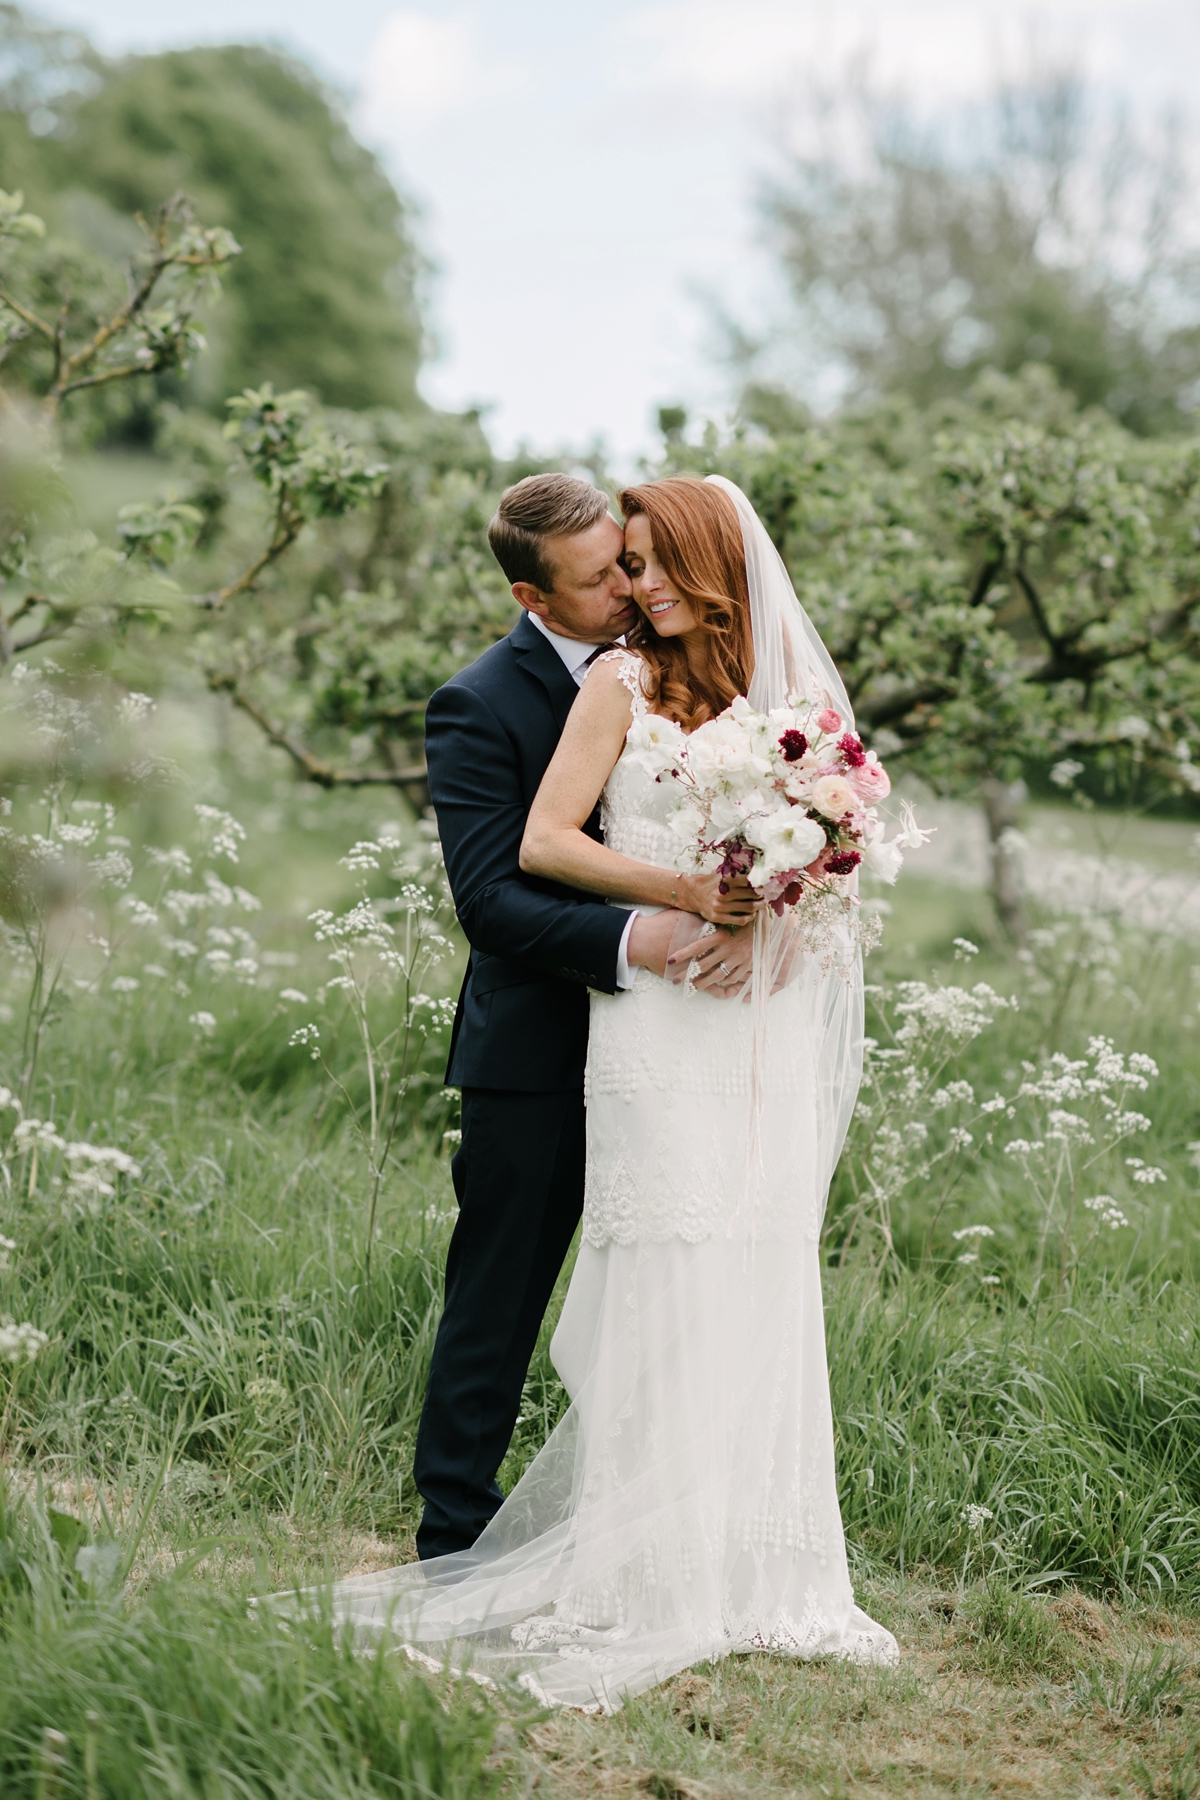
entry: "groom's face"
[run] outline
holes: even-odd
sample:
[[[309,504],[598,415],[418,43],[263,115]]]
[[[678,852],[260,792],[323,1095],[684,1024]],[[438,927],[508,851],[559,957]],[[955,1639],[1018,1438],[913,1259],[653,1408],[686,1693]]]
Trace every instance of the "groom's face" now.
[[[613,519],[607,515],[578,535],[550,539],[546,544],[547,558],[555,573],[553,590],[546,593],[526,583],[513,584],[513,594],[527,610],[537,613],[552,632],[582,642],[605,643],[623,635],[635,619],[632,584],[621,563],[624,545],[623,532]]]

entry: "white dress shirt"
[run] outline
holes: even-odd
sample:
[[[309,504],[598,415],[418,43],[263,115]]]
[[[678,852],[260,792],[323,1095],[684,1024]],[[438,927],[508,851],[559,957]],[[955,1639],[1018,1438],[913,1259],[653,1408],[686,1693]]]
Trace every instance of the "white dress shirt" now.
[[[537,614],[527,611],[525,616],[553,647],[577,685],[581,687],[586,677],[588,663],[598,649],[596,645],[568,638],[551,631]],[[619,944],[616,971],[616,984],[618,989],[625,990],[632,988],[634,977],[628,961],[629,941],[637,913],[631,910]]]

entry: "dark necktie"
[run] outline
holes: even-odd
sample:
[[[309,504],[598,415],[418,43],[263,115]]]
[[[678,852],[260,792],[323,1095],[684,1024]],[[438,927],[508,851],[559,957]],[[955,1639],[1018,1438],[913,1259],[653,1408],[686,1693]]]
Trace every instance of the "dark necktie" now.
[[[603,655],[616,647],[613,643],[607,642],[595,647],[590,654],[581,665],[583,669],[589,668]]]

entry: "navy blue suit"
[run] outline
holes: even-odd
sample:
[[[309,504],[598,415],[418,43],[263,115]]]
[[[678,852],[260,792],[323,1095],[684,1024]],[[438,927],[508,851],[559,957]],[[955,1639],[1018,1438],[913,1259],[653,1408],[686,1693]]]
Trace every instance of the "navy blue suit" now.
[[[434,694],[427,709],[426,746],[430,788],[457,913],[471,950],[454,1026],[447,1081],[462,1088],[463,1140],[451,1166],[460,1210],[447,1257],[445,1300],[416,1447],[414,1479],[426,1505],[416,1544],[422,1559],[470,1547],[502,1501],[495,1477],[510,1440],[538,1330],[582,1210],[585,1153],[583,1085],[588,1029],[588,988],[615,992],[617,957],[627,914],[579,891],[520,872],[519,850],[528,812],[578,691],[574,679],[543,635],[523,615],[510,634]],[[599,840],[598,812],[585,829]]]

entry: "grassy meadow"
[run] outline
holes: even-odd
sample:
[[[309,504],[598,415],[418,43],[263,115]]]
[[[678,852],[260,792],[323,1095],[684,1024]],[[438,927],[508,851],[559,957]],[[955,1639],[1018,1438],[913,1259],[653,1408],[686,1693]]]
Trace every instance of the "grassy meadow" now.
[[[871,1077],[832,1196],[827,1239],[828,1331],[844,1517],[863,1602],[901,1638],[896,1672],[744,1659],[682,1676],[607,1721],[542,1715],[510,1697],[424,1677],[398,1657],[359,1658],[326,1626],[299,1635],[244,1604],[250,1594],[408,1559],[418,1512],[409,1469],[450,1226],[454,1098],[441,1089],[445,998],[456,991],[462,946],[433,947],[414,997],[370,932],[314,939],[313,911],[344,917],[366,893],[400,945],[441,915],[428,835],[390,799],[302,789],[236,729],[224,740],[204,715],[177,725],[178,778],[113,818],[60,796],[53,822],[19,806],[8,826],[53,841],[84,897],[69,917],[47,901],[34,953],[10,930],[3,1001],[0,1317],[32,1327],[0,1363],[0,1795],[105,1800],[561,1795],[1200,1795],[1200,952],[1184,941],[1124,933],[1103,915],[1042,919],[1020,957],[997,938],[983,894],[905,873],[871,964]],[[513,1482],[562,1405],[546,1352],[548,1320],[503,1480]],[[1157,825],[1154,849],[1184,868],[1194,831]],[[387,1070],[409,1056],[400,1090]]]

